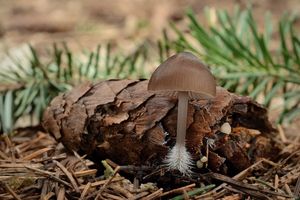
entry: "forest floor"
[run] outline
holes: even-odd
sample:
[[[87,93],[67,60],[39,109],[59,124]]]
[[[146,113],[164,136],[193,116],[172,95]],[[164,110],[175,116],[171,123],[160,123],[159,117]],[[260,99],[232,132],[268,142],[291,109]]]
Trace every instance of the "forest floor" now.
[[[174,22],[181,30],[185,30],[187,23],[185,12],[188,7],[194,10],[200,21],[204,21],[205,16],[203,10],[207,7],[232,11],[236,7],[246,9],[251,4],[254,18],[258,23],[258,27],[264,29],[265,13],[271,12],[274,26],[285,13],[297,13],[300,9],[300,5],[298,0],[276,1],[268,0],[264,1],[254,0],[250,1],[242,0],[226,0],[222,1],[214,0],[205,0],[201,1],[193,0],[176,0],[172,1],[162,0],[155,0],[151,1],[143,0],[113,0],[115,1],[103,0],[99,1],[95,0],[78,1],[66,0],[62,1],[56,0],[52,1],[48,0],[37,1],[11,0],[12,1],[0,0],[0,67],[7,67],[7,53],[18,56],[28,49],[26,44],[30,44],[42,52],[52,47],[53,43],[67,42],[69,48],[74,52],[81,52],[84,50],[95,50],[98,44],[112,44],[113,51],[118,52],[130,52],[135,50],[137,46],[146,42],[155,48],[158,39],[162,38],[162,30],[170,28],[169,21]],[[294,134],[300,127],[300,121],[298,119],[292,126],[288,125],[287,134]],[[148,64],[151,72],[157,65],[157,59],[153,59],[153,63]],[[271,121],[275,121],[277,117],[277,113],[270,111],[270,115]],[[300,19],[295,24],[296,29],[300,30]],[[274,35],[275,43],[278,35]]]
[[[70,48],[77,52],[83,49],[95,49],[97,44],[113,43],[115,51],[131,51],[138,45],[146,41],[155,45],[157,39],[162,38],[162,30],[169,27],[169,21],[173,21],[184,30],[186,26],[185,9],[190,6],[200,19],[204,19],[203,8],[206,6],[230,10],[237,6],[241,8],[247,8],[249,1],[241,0],[201,0],[176,0],[172,1],[162,0],[84,0],[43,0],[39,1],[17,0],[0,0],[0,70],[7,52],[18,54],[29,43],[41,51],[50,46],[55,42],[67,42]],[[169,198],[177,196],[176,199],[183,199],[190,195],[189,191],[195,191],[196,186],[192,184],[166,191],[150,183],[142,185],[137,182],[131,182],[121,175],[122,168],[109,160],[104,162],[108,173],[114,174],[111,178],[97,176],[98,174],[93,163],[74,153],[72,155],[68,152],[50,136],[39,129],[33,128],[18,130],[12,138],[2,137],[0,141],[0,199],[66,199],[104,198],[109,199],[142,199]],[[300,169],[299,160],[300,138],[299,140],[300,118],[292,124],[279,126],[278,145],[282,148],[281,159],[275,162],[264,160],[258,162],[234,177],[222,177],[215,175],[215,179],[223,183],[206,196],[199,195],[214,185],[203,186],[201,191],[197,194],[199,199],[210,199],[212,194],[224,199],[243,199],[242,193],[258,199],[266,199],[273,195],[274,199],[292,199],[293,194],[300,194]],[[269,11],[272,15],[275,23],[286,12],[292,13],[300,10],[299,0],[264,0],[251,0],[254,16],[261,28],[263,28],[264,14]],[[275,121],[277,115],[271,111],[270,116],[271,121]],[[235,187],[242,182],[246,184]],[[259,180],[264,177],[264,181]]]

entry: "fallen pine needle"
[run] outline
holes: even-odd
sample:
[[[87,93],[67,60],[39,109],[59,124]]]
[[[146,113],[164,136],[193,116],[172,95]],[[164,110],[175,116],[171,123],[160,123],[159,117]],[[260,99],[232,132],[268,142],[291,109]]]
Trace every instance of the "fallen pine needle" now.
[[[273,200],[270,198],[266,195],[258,191],[255,191],[244,188],[234,188],[230,186],[225,186],[223,187],[230,191],[237,193],[244,193],[252,196],[258,199],[260,199]]]
[[[275,191],[278,191],[279,182],[279,178],[277,174],[276,173],[274,180],[274,187]]]
[[[135,195],[132,199],[129,200],[132,200],[141,199],[141,198],[146,196],[150,193],[145,191],[140,193],[139,193]]]
[[[72,188],[72,187],[68,182],[64,181],[57,177],[53,174],[50,172],[34,168],[27,166],[25,166],[26,168],[36,172],[46,177],[48,177],[67,186],[70,188]]]
[[[297,180],[294,193],[295,197],[299,198],[300,196],[300,175]]]
[[[66,188],[63,187],[59,188],[59,190],[57,196],[57,200],[65,200],[65,189]]]
[[[89,170],[77,171],[79,172],[74,172],[74,176],[77,177],[81,177],[89,175],[94,175],[98,172],[97,171],[96,169],[87,169]]]
[[[115,184],[111,184],[109,187],[109,189],[111,189],[116,192],[124,196],[128,199],[133,198],[134,195],[129,192],[128,190],[123,187],[120,186],[122,185]]]
[[[103,185],[108,181],[106,180],[102,180],[100,181],[92,182],[91,185],[91,187],[96,187],[102,185]],[[124,180],[124,178],[122,177],[116,177],[110,182],[116,182]],[[78,188],[83,189],[87,186],[86,185],[82,185]]]
[[[91,187],[91,183],[89,181],[85,186],[83,192],[81,193],[80,200],[83,200],[86,195],[88,191]]]
[[[188,197],[192,197],[196,195],[200,194],[209,190],[215,187],[215,186],[216,185],[213,184],[209,185],[199,188],[194,189],[194,190],[187,192]],[[177,196],[171,199],[172,200],[181,200],[185,199],[184,196],[185,195],[181,195]]]
[[[48,200],[55,195],[53,192],[49,192],[49,193],[45,195],[42,199],[44,200]]]
[[[27,161],[33,160],[32,159],[37,157],[43,154],[44,153],[49,151],[53,149],[52,147],[45,147],[47,148],[40,149],[37,151],[33,152],[33,153],[26,156],[21,159]]]
[[[117,174],[120,169],[120,166],[118,166],[114,169],[113,174],[108,180],[107,179],[105,183],[100,190],[95,199],[97,200],[101,195],[102,192],[106,189],[107,185],[109,185]]]
[[[293,194],[290,188],[287,184],[284,184],[285,191],[286,191],[288,195],[293,196]]]
[[[62,164],[55,160],[53,162],[61,169],[66,176],[67,176],[76,192],[78,192],[79,194],[80,191],[78,186],[77,183],[72,175]]]
[[[163,191],[163,189],[161,188],[156,191],[141,199],[144,200],[152,200],[157,198],[160,197]]]
[[[160,198],[161,197],[175,193],[182,192],[185,190],[195,187],[196,184],[194,183],[192,184],[178,188],[165,192],[162,194],[161,194]]]
[[[111,194],[104,192],[100,195],[107,198],[105,199],[116,200],[126,200],[124,198]]]
[[[291,196],[284,194],[276,192],[271,191],[266,189],[260,189],[256,186],[244,183],[240,181],[237,181],[232,178],[228,177],[227,176],[215,173],[210,173],[210,177],[215,179],[218,180],[225,182],[228,184],[232,185],[233,187],[244,188],[247,190],[251,190],[257,192],[259,192],[263,194],[268,194],[277,196],[281,196],[289,198],[291,198]]]
[[[277,126],[279,134],[280,137],[283,143],[286,143],[287,141],[287,139],[284,131],[281,125],[279,123]]]
[[[260,165],[264,162],[273,166],[277,166],[279,164],[273,163],[273,162],[266,159],[262,159],[257,162],[253,164],[233,177],[232,179],[236,180],[240,180],[244,178],[255,168]],[[203,199],[204,197],[211,196],[217,194],[220,189],[219,195],[221,195],[226,191],[222,188],[228,184],[226,183],[222,183],[222,184],[215,188],[209,192],[205,194],[198,197],[196,198],[199,199]]]

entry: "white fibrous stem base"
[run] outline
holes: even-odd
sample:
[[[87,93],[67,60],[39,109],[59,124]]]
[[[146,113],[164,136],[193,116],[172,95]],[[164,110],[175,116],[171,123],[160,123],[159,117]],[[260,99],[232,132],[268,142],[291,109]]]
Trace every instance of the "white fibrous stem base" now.
[[[190,154],[187,150],[185,146],[186,145],[182,145],[176,144],[169,152],[166,158],[165,162],[168,167],[172,170],[178,170],[183,174],[188,176],[191,175],[192,171],[191,170],[193,164],[192,159]]]

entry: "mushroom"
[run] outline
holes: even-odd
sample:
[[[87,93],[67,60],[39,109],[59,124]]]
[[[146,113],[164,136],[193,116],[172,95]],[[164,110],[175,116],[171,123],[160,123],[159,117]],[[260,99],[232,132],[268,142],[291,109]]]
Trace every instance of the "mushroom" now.
[[[178,99],[178,106],[177,127],[176,144],[167,155],[166,162],[170,169],[177,169],[182,173],[188,175],[191,173],[191,169],[193,162],[190,154],[187,150],[185,144],[188,104],[188,99],[210,99],[214,97],[216,93],[216,83],[214,77],[206,66],[194,55],[188,52],[182,52],[170,57],[160,65],[157,68],[153,73],[148,84],[148,90],[158,92],[176,92]]]
[[[220,130],[221,132],[226,134],[229,135],[230,134],[232,130],[230,124],[227,122],[225,122],[220,128]]]

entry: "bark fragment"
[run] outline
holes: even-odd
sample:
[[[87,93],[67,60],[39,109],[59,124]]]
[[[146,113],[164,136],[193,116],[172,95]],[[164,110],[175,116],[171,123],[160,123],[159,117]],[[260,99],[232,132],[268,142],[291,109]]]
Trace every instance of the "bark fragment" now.
[[[152,165],[161,164],[170,147],[175,144],[177,115],[177,99],[173,96],[161,94],[155,94],[147,91],[148,80],[135,81],[131,80],[108,80],[93,85],[85,84],[55,98],[45,112],[43,122],[44,128],[69,149],[88,154],[93,160],[98,161],[108,158],[121,165]],[[216,97],[211,100],[194,100],[189,102],[188,121],[188,126],[186,139],[187,147],[195,160],[199,159],[201,155],[206,155],[208,150],[212,158],[208,167],[215,171],[223,169],[230,169],[238,171],[245,169],[258,157],[270,156],[270,152],[277,150],[267,142],[272,140],[271,134],[276,131],[268,120],[266,109],[249,98],[235,95],[218,86]],[[234,132],[230,135],[223,134],[219,131],[221,126],[224,122],[229,122]],[[261,134],[248,134],[247,130],[254,130]],[[271,149],[266,152],[265,148]]]

